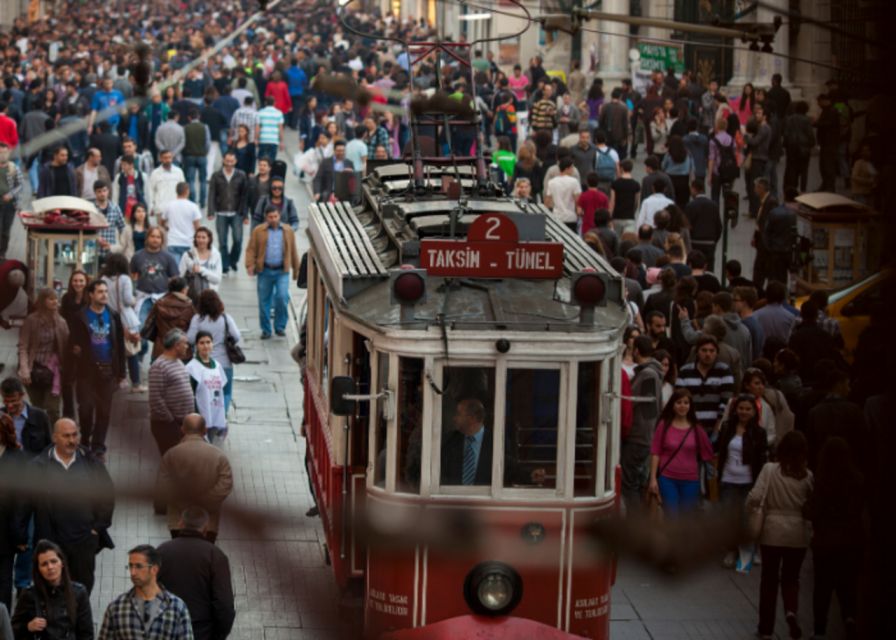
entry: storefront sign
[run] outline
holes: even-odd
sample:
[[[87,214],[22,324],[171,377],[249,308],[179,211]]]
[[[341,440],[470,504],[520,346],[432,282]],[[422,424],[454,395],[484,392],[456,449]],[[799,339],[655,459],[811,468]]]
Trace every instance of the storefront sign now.
[[[563,244],[551,242],[520,242],[517,228],[511,219],[504,215],[496,213],[481,214],[469,228],[467,238],[462,240],[423,239],[420,245],[420,265],[429,275],[440,276],[491,278],[555,279],[563,275]]]

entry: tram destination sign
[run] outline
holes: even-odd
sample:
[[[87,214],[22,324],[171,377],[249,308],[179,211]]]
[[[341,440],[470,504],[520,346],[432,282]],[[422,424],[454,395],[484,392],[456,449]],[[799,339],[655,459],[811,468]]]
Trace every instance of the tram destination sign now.
[[[429,275],[440,276],[491,278],[557,279],[563,275],[563,244],[553,242],[520,242],[518,229],[510,217],[497,213],[487,213],[479,216],[469,227],[467,238],[463,240],[435,239],[423,239],[420,243],[420,265]]]

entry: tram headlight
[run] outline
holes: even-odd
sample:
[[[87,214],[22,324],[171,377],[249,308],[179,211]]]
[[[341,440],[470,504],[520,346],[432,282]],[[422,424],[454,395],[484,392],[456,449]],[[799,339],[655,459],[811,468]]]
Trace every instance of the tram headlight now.
[[[498,562],[487,562],[478,565],[468,574],[464,586],[464,594],[466,602],[473,612],[481,615],[498,616],[508,615],[518,604],[522,596],[522,581],[518,573],[508,565]]]

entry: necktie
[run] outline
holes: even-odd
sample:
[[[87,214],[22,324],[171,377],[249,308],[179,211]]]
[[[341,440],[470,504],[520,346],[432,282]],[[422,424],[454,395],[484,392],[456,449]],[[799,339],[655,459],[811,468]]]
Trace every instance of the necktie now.
[[[464,452],[462,482],[465,485],[473,485],[475,479],[477,462],[474,448],[475,440],[475,436],[466,436]]]

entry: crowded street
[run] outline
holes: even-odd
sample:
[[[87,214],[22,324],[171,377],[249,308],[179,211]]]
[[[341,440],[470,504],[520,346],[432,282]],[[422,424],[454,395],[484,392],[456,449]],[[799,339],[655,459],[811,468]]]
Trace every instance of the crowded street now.
[[[0,5],[0,366],[0,640],[212,640],[495,637],[641,640],[890,638],[880,588],[893,552],[884,552],[885,458],[892,445],[892,342],[883,332],[884,302],[891,286],[892,152],[884,149],[879,94],[826,62],[809,72],[797,39],[774,41],[778,58],[743,46],[711,77],[697,58],[650,67],[652,50],[632,41],[629,71],[619,30],[570,35],[534,26],[508,49],[462,44],[527,26],[518,3],[417,2],[418,15],[397,3],[165,2],[151,6],[114,3],[105,21],[74,0]],[[649,37],[685,55],[656,22]],[[628,16],[629,2],[602,7]],[[403,48],[404,39],[438,43]]]

